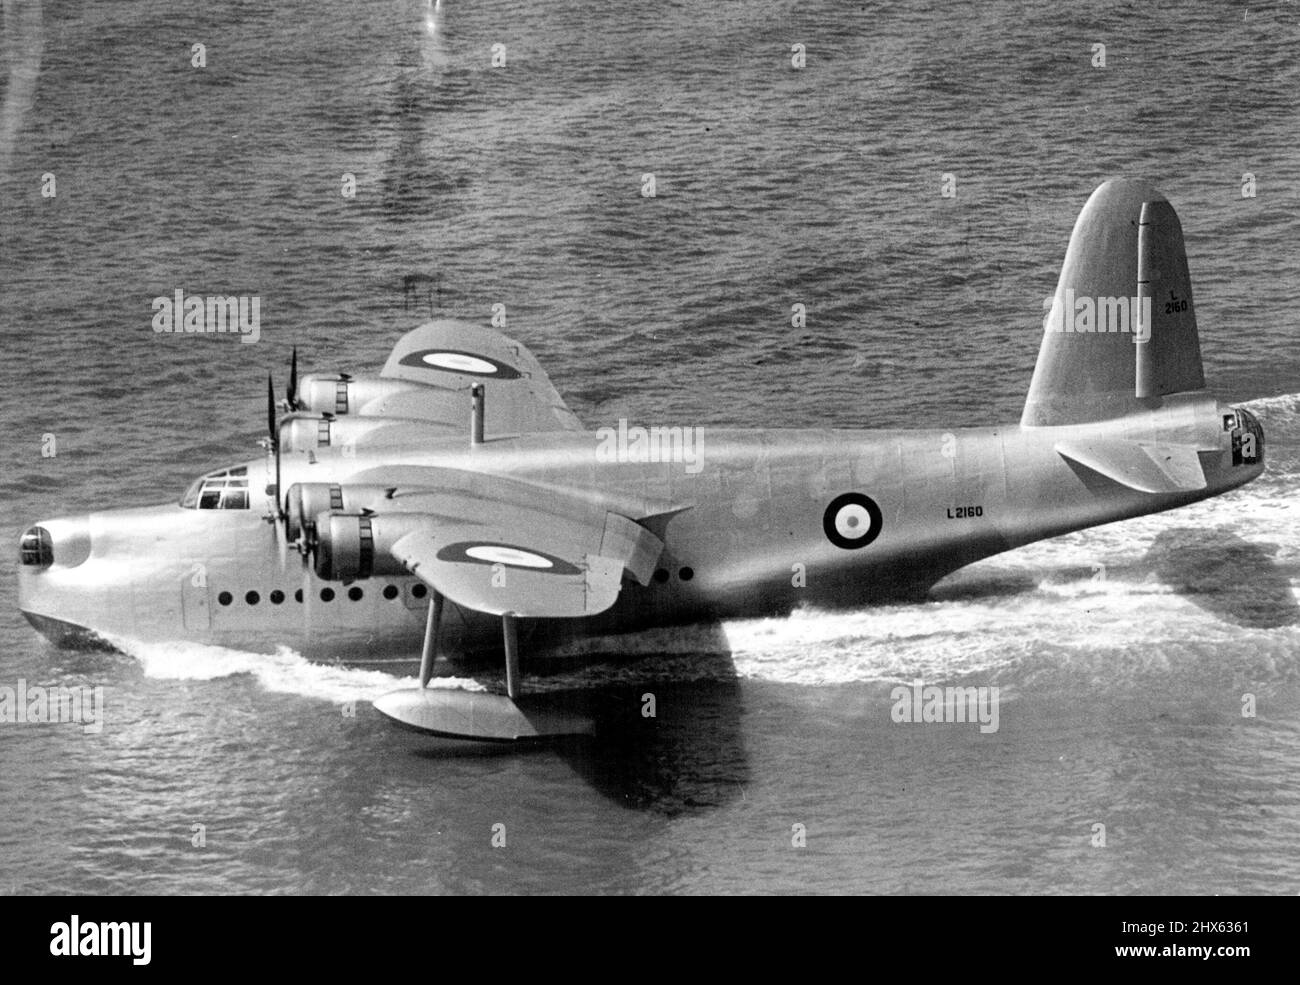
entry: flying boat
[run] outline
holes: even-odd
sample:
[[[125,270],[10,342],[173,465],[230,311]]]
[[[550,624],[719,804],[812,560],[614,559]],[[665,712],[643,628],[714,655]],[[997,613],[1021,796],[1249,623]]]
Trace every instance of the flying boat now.
[[[296,349],[282,405],[269,384],[266,453],[200,476],[173,503],[41,520],[20,536],[19,606],[35,628],[61,646],[183,640],[257,651],[287,645],[310,659],[382,667],[419,661],[418,686],[398,688],[374,702],[379,711],[407,726],[437,735],[484,740],[512,740],[584,731],[583,717],[525,694],[521,666],[587,638],[703,621],[786,614],[800,607],[857,607],[921,593],[964,565],[1047,537],[1194,503],[1249,483],[1264,469],[1264,431],[1249,411],[1221,403],[1206,389],[1181,225],[1171,203],[1145,181],[1115,179],[1095,190],[1074,226],[1019,423],[913,430],[588,427],[571,411],[527,346],[487,326],[446,318],[425,323],[402,335],[378,374],[298,373]],[[487,653],[504,665],[501,685],[481,692],[429,686],[439,663]]]

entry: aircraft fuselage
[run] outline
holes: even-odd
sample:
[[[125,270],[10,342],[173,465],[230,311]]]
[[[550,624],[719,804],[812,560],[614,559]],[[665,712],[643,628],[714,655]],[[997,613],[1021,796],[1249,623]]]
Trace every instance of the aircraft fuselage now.
[[[383,438],[282,455],[280,489],[296,483],[365,483],[369,473],[400,477],[402,469],[436,466],[527,480],[599,501],[664,505],[658,532],[666,545],[648,586],[626,579],[614,607],[595,617],[524,621],[528,653],[541,655],[577,638],[698,620],[782,614],[801,606],[841,607],[916,595],[950,572],[979,559],[1046,537],[1194,502],[1246,483],[1263,470],[1262,431],[1256,456],[1245,462],[1234,452],[1233,433],[1247,423],[1242,415],[1200,391],[1153,401],[1151,411],[1116,420],[1064,427],[1007,427],[904,431],[703,429],[697,462],[608,461],[597,432],[554,432],[497,438],[473,447],[466,438],[440,437],[388,445]],[[325,582],[291,549],[281,550],[272,521],[274,466],[265,456],[247,462],[250,496],[247,509],[195,509],[174,505],[107,511],[41,523],[52,541],[53,564],[19,567],[21,608],[38,628],[59,642],[189,640],[259,652],[285,645],[313,658],[379,665],[418,659],[429,600],[427,587],[411,574]],[[1057,445],[1097,438],[1197,446],[1205,488],[1171,492],[1143,492],[1081,467],[1060,453]],[[440,646],[450,656],[500,649],[500,619],[449,603]]]

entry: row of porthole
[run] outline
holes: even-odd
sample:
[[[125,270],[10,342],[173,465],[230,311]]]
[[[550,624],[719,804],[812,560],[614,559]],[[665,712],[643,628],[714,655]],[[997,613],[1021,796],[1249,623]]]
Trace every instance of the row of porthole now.
[[[661,584],[668,581],[670,577],[670,573],[667,569],[659,568],[654,573],[653,577],[656,582]],[[690,581],[694,575],[693,567],[685,566],[679,569],[678,576],[682,581]]]
[[[400,594],[400,589],[395,585],[389,584],[384,587],[381,593],[386,600],[395,600]],[[273,605],[281,605],[287,598],[283,591],[276,589],[269,594],[268,599]],[[327,585],[320,590],[319,595],[321,601],[330,602],[336,598],[336,591]],[[258,605],[261,601],[261,595],[256,591],[248,591],[243,599],[249,606]],[[412,596],[420,600],[427,595],[427,587],[422,583],[416,583],[411,590]],[[360,587],[354,586],[347,590],[347,597],[352,601],[360,601],[365,595]],[[218,604],[228,606],[233,603],[234,597],[230,591],[221,591],[217,597]],[[304,596],[302,588],[294,592],[294,601],[302,604]]]
[[[392,601],[400,595],[400,590],[396,585],[388,584],[382,591],[383,598]],[[421,582],[412,586],[411,593],[414,598],[421,599],[427,595],[427,587]],[[268,599],[274,605],[281,605],[287,596],[280,590],[276,589],[269,594]],[[327,602],[333,601],[336,596],[335,590],[327,586],[320,590],[319,596],[322,601]],[[230,591],[222,591],[217,598],[219,605],[228,606],[233,603],[234,597]],[[256,591],[250,591],[245,594],[244,600],[249,606],[259,604],[262,596]],[[691,581],[694,575],[693,569],[687,565],[679,569],[678,575],[681,581]],[[360,601],[365,595],[360,587],[354,586],[347,591],[348,598],[353,601]],[[653,577],[657,583],[665,583],[670,577],[670,572],[666,569],[661,568],[656,570]],[[303,600],[303,589],[295,590],[294,600],[300,604]]]

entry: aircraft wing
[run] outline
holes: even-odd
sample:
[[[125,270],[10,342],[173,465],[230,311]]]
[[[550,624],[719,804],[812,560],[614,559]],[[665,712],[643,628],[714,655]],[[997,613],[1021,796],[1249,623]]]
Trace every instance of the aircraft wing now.
[[[609,492],[542,485],[529,480],[442,466],[420,465],[384,465],[356,472],[351,479],[356,483],[395,489],[393,502],[399,504],[401,512],[433,512],[443,516],[462,508],[466,519],[481,515],[485,502],[507,503],[513,509],[533,507],[544,501],[548,509],[592,521],[598,509],[616,513],[645,524],[654,532],[661,532],[668,519],[690,507],[691,503],[678,503],[644,495],[632,490]]]
[[[389,489],[386,500],[395,503],[407,529],[387,548],[389,555],[432,589],[420,669],[420,687],[390,692],[373,703],[380,712],[416,729],[450,737],[503,740],[588,732],[592,724],[585,718],[522,704],[517,618],[589,617],[608,610],[617,600],[625,574],[648,585],[665,545],[659,536],[609,503],[570,491],[506,477],[467,472],[454,475],[425,471],[401,476],[424,484]],[[438,636],[444,601],[502,618],[506,695],[427,688],[438,651]],[[664,521],[680,509],[643,518]]]
[[[648,583],[664,544],[656,535],[627,517],[550,493],[542,493],[531,507],[455,494],[439,494],[436,512],[427,526],[399,538],[390,550],[394,557],[434,590],[458,604],[489,614],[531,617],[573,617],[599,614],[614,604],[620,590],[625,569],[644,585]]]
[[[381,377],[422,384],[421,388],[389,396],[366,413],[394,417],[416,418],[442,424],[459,431],[467,427],[470,388],[477,383],[485,385],[485,433],[489,436],[565,430],[582,430],[582,425],[564,402],[533,355],[522,344],[494,330],[466,322],[445,319],[428,322],[401,337],[382,370]]]

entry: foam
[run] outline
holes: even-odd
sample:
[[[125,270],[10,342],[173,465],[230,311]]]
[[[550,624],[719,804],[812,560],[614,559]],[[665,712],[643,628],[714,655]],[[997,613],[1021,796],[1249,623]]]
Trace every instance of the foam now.
[[[279,647],[272,655],[192,642],[146,642],[117,638],[108,641],[138,661],[148,678],[209,681],[247,674],[267,691],[293,694],[327,701],[372,700],[382,694],[400,687],[412,687],[418,684],[415,678],[401,678],[382,672],[311,662],[288,647]],[[430,681],[430,687],[482,690],[484,686],[470,678],[436,677]]]

